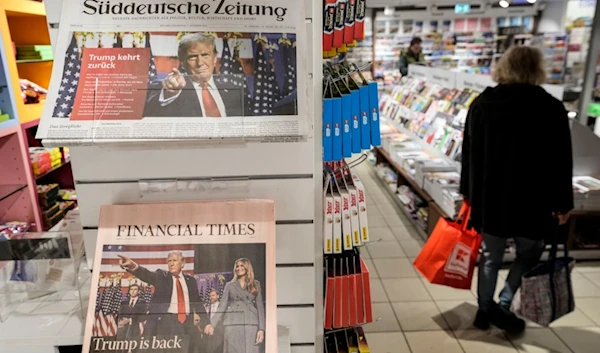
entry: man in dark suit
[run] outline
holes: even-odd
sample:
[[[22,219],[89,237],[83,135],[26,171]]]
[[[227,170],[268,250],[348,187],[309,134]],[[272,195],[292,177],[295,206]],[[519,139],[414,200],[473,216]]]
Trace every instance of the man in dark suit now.
[[[206,353],[223,353],[223,342],[224,338],[223,333],[223,326],[217,323],[214,319],[217,313],[224,310],[220,305],[220,299],[218,291],[213,289],[209,294],[210,303],[207,308],[208,315],[211,321],[211,324],[214,329],[214,335],[206,337]]]
[[[136,284],[129,285],[129,300],[122,301],[118,316],[118,330],[117,335],[120,340],[128,339],[138,339],[141,335],[140,323],[145,320],[147,309],[147,303],[139,298],[140,287]]]
[[[153,272],[139,265],[126,256],[120,255],[120,266],[141,280],[154,286],[155,290],[150,304],[148,317],[144,331],[144,336],[160,335],[171,336],[175,335],[188,336],[188,343],[192,346],[196,336],[200,335],[199,330],[208,335],[213,335],[213,329],[199,294],[195,278],[181,272],[186,262],[183,254],[179,251],[170,251],[167,258],[168,272],[160,269]],[[200,317],[198,324],[194,323],[194,314]]]
[[[180,41],[178,49],[178,57],[185,74],[177,68],[173,68],[171,73],[162,81],[158,84],[152,84],[149,89],[147,102],[145,106],[144,117],[208,117],[212,118],[225,117],[243,117],[244,95],[243,87],[234,85],[232,79],[225,76],[221,77],[214,77],[213,75],[217,61],[217,50],[213,37],[198,33],[185,35]]]

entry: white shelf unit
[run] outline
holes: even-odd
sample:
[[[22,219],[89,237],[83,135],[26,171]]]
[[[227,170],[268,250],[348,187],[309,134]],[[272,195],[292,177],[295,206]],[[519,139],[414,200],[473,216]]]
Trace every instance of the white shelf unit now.
[[[289,331],[289,337],[282,340],[290,342],[291,353],[319,353],[323,351],[322,210],[322,135],[321,131],[322,119],[322,7],[313,1],[305,0],[305,16],[307,44],[308,106],[310,132],[306,139],[299,142],[277,143],[239,143],[215,145],[184,143],[130,145],[74,146],[70,150],[88,259],[91,265],[96,239],[100,205],[174,201],[243,198],[259,198],[275,200],[277,229],[277,324]],[[0,344],[2,352],[55,353],[58,346],[82,344],[84,327],[80,318],[68,315],[25,315],[10,318],[0,325]],[[218,191],[187,191],[183,193],[164,193],[146,194],[140,190],[141,183],[154,180],[201,181],[207,183],[219,183],[221,179],[234,186]],[[54,44],[60,24],[60,10],[63,0],[46,0],[47,18]]]

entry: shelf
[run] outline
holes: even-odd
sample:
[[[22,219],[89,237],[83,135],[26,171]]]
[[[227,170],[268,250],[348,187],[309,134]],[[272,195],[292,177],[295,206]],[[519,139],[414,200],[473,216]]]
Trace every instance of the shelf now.
[[[24,123],[21,125],[24,130],[26,130],[35,126],[38,126],[40,121],[40,119],[36,119],[28,122]]]
[[[70,163],[70,161],[67,161],[45,172],[38,176],[35,176],[35,180],[39,180],[46,176]]]
[[[19,64],[39,63],[49,62],[53,62],[53,59],[34,59],[30,60],[16,60],[16,63]]]
[[[39,2],[28,0],[11,0],[9,1],[3,1],[2,7],[8,12],[10,16],[20,17],[35,16],[45,16],[46,14],[45,7],[43,2]]]
[[[379,182],[382,187],[386,190],[394,200],[397,206],[410,221],[424,241],[428,240],[428,235],[406,210],[404,206],[395,193],[392,192],[387,184],[378,176],[375,177]],[[371,166],[375,172],[376,174],[376,170],[374,166]]]
[[[21,185],[0,185],[0,201],[2,201],[9,197],[26,188],[28,184],[23,184]]]
[[[376,147],[379,154],[384,157],[388,163],[409,185],[414,192],[425,201],[429,203],[429,202],[433,201],[432,197],[426,192],[420,188],[417,184],[408,174],[408,173],[399,166],[384,149],[380,147]]]
[[[42,116],[43,111],[45,103],[45,100],[39,103],[29,104],[24,104],[24,106],[23,110],[24,114],[21,118],[21,123],[24,124],[31,122],[35,120],[39,120]]]
[[[11,134],[15,132],[15,131],[14,127],[18,125],[18,123],[17,119],[9,119],[9,120],[2,122],[0,122],[0,137],[3,137],[9,134]]]

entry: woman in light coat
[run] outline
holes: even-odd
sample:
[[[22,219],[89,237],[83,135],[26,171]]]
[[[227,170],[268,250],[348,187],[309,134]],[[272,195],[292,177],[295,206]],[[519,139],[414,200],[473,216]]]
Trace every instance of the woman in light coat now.
[[[234,268],[234,276],[232,280],[226,284],[219,307],[219,311],[214,318],[216,324],[222,321],[224,328],[224,353],[259,353],[259,346],[263,343],[265,335],[265,310],[262,296],[260,283],[254,278],[254,271],[251,263],[247,258],[242,258],[235,261]]]

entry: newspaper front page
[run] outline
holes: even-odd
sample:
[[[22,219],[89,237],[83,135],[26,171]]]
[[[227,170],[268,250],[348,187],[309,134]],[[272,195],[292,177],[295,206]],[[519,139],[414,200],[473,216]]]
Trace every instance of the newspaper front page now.
[[[270,200],[236,200],[174,203],[103,206],[101,210],[97,244],[92,276],[92,286],[85,327],[83,353],[94,353],[266,353],[277,352],[277,324],[275,282],[275,223],[274,202]]]
[[[261,139],[273,137],[298,137],[308,135],[306,66],[307,56],[306,37],[302,2],[289,0],[125,0],[121,1],[89,0],[64,0],[60,29],[50,87],[37,137],[49,141],[82,144],[106,141],[208,139]]]

